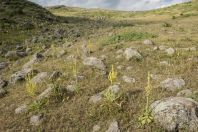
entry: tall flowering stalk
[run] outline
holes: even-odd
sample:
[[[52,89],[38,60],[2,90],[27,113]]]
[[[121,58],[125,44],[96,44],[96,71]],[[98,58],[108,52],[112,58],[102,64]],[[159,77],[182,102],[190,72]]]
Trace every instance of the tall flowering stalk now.
[[[117,78],[117,73],[114,69],[114,66],[112,64],[111,71],[109,73],[108,78],[111,83],[112,86],[113,82],[115,82],[115,81]]]
[[[146,104],[146,107],[144,112],[139,118],[140,124],[141,126],[145,126],[146,124],[150,124],[153,120],[153,118],[151,114],[151,112],[149,108],[151,95],[152,93],[151,77],[150,72],[148,72],[148,73],[147,78],[147,86],[145,88]]]

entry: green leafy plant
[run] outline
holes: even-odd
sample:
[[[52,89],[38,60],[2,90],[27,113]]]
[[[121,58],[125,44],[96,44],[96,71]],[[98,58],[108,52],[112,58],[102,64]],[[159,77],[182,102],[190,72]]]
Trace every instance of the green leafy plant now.
[[[47,105],[48,99],[43,99],[41,100],[37,100],[30,104],[29,107],[29,111],[40,111],[43,107],[46,103]]]
[[[104,40],[103,39],[102,45],[116,44],[117,43],[124,41],[134,41],[150,38],[154,38],[157,36],[146,32],[126,32],[124,33],[123,33],[116,35],[110,37]]]
[[[113,102],[120,97],[118,96],[110,89],[106,90],[103,94],[104,98],[108,101],[112,103]]]
[[[145,89],[146,103],[145,110],[143,114],[138,118],[139,121],[141,126],[144,126],[150,124],[152,121],[153,123],[153,118],[151,114],[151,112],[149,108],[151,95],[152,91],[151,78],[150,72],[148,72],[147,79],[147,87],[146,85]]]

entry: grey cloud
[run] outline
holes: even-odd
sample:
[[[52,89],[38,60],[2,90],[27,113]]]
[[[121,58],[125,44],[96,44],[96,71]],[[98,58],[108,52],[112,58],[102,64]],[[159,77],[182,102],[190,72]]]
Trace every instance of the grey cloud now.
[[[29,0],[31,1],[39,4],[45,6],[63,5],[70,6],[78,7],[91,8],[102,8],[118,10],[147,10],[154,9],[162,7],[167,6],[178,3],[190,1],[191,0]]]

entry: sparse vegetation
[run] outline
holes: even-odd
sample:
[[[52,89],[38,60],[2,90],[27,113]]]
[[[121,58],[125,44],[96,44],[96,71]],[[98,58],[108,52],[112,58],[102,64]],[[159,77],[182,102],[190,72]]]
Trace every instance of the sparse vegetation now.
[[[32,97],[35,97],[36,95],[37,89],[38,91],[38,86],[33,82],[31,77],[32,77],[33,74],[27,74],[29,75],[25,78],[26,84],[26,90],[28,94]]]
[[[149,109],[150,103],[152,92],[152,88],[153,90],[151,83],[151,77],[150,72],[148,72],[147,79],[147,86],[145,87],[145,91],[146,103],[144,112],[139,118],[139,119],[141,126],[144,126],[150,124],[153,120],[153,116],[152,118],[150,107]]]
[[[0,97],[0,113],[1,124],[0,131],[66,131],[91,131],[96,124],[100,126],[100,131],[106,131],[108,127],[109,122],[113,119],[117,120],[120,131],[146,131],[150,132],[161,131],[166,131],[160,125],[153,122],[153,118],[150,107],[151,103],[169,97],[176,97],[179,91],[188,88],[193,92],[188,97],[198,101],[197,88],[197,80],[198,70],[197,59],[198,27],[197,9],[198,3],[185,3],[155,10],[138,12],[116,11],[93,9],[86,9],[60,6],[44,8],[23,0],[13,0],[6,3],[9,5],[0,6],[0,80],[6,80],[9,82],[7,86],[0,86],[7,91],[6,95]],[[33,83],[32,78],[36,75],[30,75],[24,78],[24,64],[31,63],[38,72],[48,72],[46,79],[38,79],[40,84]],[[161,85],[162,81],[173,77],[183,78],[180,80],[182,87],[173,91],[165,90]],[[31,115],[41,113],[44,115],[44,121],[37,127],[33,126],[29,123]],[[131,48],[130,52],[138,51],[141,56],[141,61],[136,61],[136,59],[126,59],[125,52],[127,48]],[[29,104],[27,114],[14,114],[17,107],[24,104]],[[52,84],[52,91],[47,91],[46,98],[42,100],[37,100],[38,96],[48,89],[48,84]],[[96,58],[91,66],[83,64],[83,57]],[[8,60],[5,56],[9,51],[14,51],[17,60]],[[81,56],[83,43],[87,44],[88,56]],[[121,89],[117,93],[108,87],[117,84]],[[176,52],[169,56],[166,51],[167,48],[171,48]],[[16,83],[12,83],[8,81],[11,77],[19,79]],[[55,71],[61,72],[61,76],[54,74],[54,79],[49,79]],[[154,44],[145,44],[144,40],[151,40]],[[93,103],[89,100],[94,96]],[[21,74],[15,74],[22,70]],[[8,63],[3,65],[2,61]],[[146,71],[151,71],[148,75]],[[43,55],[43,59],[39,54]]]
[[[146,39],[150,38],[154,38],[157,36],[149,33],[143,32],[126,32],[124,33],[112,36],[103,41],[102,44],[105,45],[114,44],[119,43],[123,41],[123,42],[134,41]]]
[[[111,102],[112,103],[117,99],[120,97],[118,96],[110,89],[106,90],[103,94],[103,95],[107,101]]]

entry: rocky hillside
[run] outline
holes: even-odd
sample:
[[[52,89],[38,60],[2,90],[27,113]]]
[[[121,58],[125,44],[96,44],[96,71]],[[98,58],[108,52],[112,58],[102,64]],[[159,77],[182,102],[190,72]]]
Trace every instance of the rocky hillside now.
[[[31,2],[24,0],[4,0],[0,2],[0,25],[1,29],[7,27],[13,27],[13,25],[17,26],[18,28],[31,29],[35,26],[37,26],[33,24],[37,24],[42,22],[53,21],[55,17],[48,11],[40,6]]]
[[[151,132],[160,131],[198,131],[198,93],[197,89],[198,85],[198,3],[194,2],[185,3],[166,8],[143,12],[127,12],[117,11],[75,8],[60,6],[45,9],[33,3],[23,0],[1,1],[0,12],[1,25],[0,36],[0,131],[60,131],[85,132],[89,131],[94,132],[118,132],[133,131],[142,132],[147,131]]]

